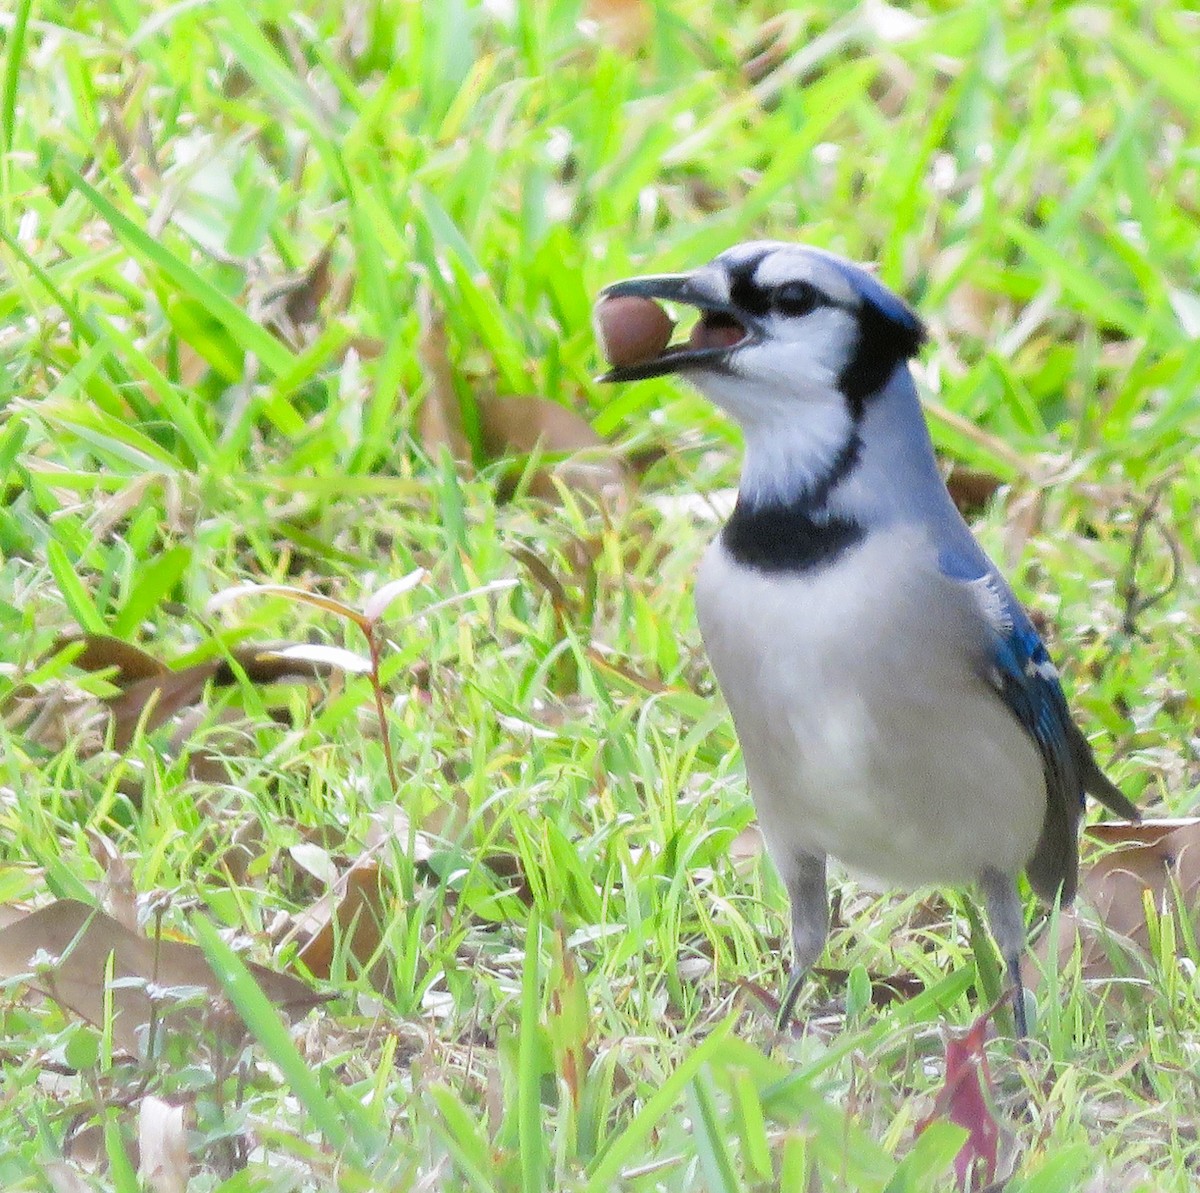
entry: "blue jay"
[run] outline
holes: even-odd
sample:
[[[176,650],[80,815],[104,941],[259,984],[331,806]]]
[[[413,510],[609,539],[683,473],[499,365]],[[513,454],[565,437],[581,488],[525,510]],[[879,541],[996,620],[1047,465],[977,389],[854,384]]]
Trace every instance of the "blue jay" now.
[[[780,1025],[788,1025],[805,974],[823,952],[828,928],[826,857],[896,887],[978,884],[1010,980],[1017,1034],[1029,1034],[1019,965],[1026,933],[1017,880],[1022,871],[1042,899],[1070,901],[1077,882],[1077,835],[1086,791],[1122,818],[1137,819],[1137,809],[1103,773],[1069,711],[1056,669],[1025,611],[958,513],[942,481],[908,364],[925,341],[925,328],[910,307],[863,269],[823,250],[786,243],[756,242],[735,246],[692,273],[634,278],[606,287],[597,314],[603,339],[605,301],[634,299],[661,321],[660,301],[696,308],[700,318],[686,343],[670,347],[653,332],[635,360],[608,350],[616,365],[601,379],[618,383],[678,373],[741,425],[746,445],[736,507],[700,565],[695,597],[703,640],[735,725],[765,842],[790,896],[794,963],[780,1008]]]

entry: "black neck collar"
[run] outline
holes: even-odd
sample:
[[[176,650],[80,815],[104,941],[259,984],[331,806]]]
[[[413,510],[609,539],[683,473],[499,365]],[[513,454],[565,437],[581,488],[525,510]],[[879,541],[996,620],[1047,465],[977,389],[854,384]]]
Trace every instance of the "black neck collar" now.
[[[831,494],[857,463],[862,445],[856,429],[822,476],[791,498],[749,498],[740,492],[734,510],[721,535],[723,546],[737,562],[760,571],[801,573],[826,565],[861,542],[865,535],[865,528],[853,518],[829,511],[827,505]]]

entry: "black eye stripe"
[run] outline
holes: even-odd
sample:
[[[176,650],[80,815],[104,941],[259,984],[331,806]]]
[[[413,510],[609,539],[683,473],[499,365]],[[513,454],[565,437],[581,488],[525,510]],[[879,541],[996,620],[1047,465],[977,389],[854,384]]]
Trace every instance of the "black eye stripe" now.
[[[744,267],[730,272],[730,300],[735,307],[751,315],[762,317],[772,312],[788,317],[800,317],[822,306],[848,306],[833,301],[820,289],[808,282],[800,280],[785,282],[773,287],[764,287],[755,281],[752,268]]]
[[[751,266],[743,267],[730,272],[730,301],[739,309],[754,316],[764,316],[770,309],[770,294],[754,281],[753,274],[757,261]]]

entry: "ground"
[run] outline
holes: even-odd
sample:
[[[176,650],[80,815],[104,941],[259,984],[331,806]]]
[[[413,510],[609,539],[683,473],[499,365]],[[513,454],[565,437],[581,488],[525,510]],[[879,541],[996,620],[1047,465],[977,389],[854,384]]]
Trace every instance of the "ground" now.
[[[669,381],[604,388],[589,315],[597,290],[618,277],[690,267],[745,238],[801,239],[870,263],[922,313],[932,334],[917,368],[935,440],[959,500],[1044,627],[1078,717],[1113,779],[1155,819],[1196,812],[1200,308],[1198,19],[1174,4],[810,5],[794,11],[756,2],[355,4],[17,0],[0,27],[0,966],[4,975],[0,1181],[6,1189],[589,1189],[953,1189],[960,1145],[942,1035],[969,1026],[1000,992],[995,953],[961,892],[879,897],[838,876],[827,968],[806,994],[795,1034],[776,1034],[769,1010],[786,973],[786,899],[758,843],[736,743],[700,646],[690,595],[695,565],[737,481],[738,435],[697,397]],[[1200,1164],[1194,1117],[1200,1008],[1194,916],[1143,916],[1140,878],[1117,889],[1088,838],[1092,893],[1138,923],[1145,947],[1111,966],[1070,944],[1040,978],[1030,1060],[1019,1058],[1002,1011],[986,1044],[991,1078],[975,1125],[1000,1124],[998,1170],[1010,1190],[1191,1190]]]

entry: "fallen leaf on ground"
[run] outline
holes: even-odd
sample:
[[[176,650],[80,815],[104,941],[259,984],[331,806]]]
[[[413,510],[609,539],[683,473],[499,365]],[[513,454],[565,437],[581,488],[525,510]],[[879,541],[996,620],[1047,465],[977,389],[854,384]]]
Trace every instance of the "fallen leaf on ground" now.
[[[648,0],[587,0],[584,11],[585,20],[593,23],[598,40],[625,53],[632,53],[644,47],[648,40],[653,26],[652,7]]]
[[[965,1032],[948,1034],[945,1040],[946,1070],[944,1084],[935,1097],[934,1110],[915,1128],[918,1135],[938,1120],[948,1121],[967,1129],[968,1137],[954,1159],[954,1166],[959,1189],[978,1190],[991,1185],[997,1169],[1000,1127],[992,1108],[990,1096],[991,1082],[985,1047],[991,1011],[979,1017]]]
[[[188,1153],[185,1106],[173,1105],[153,1095],[146,1095],[141,1101],[138,1114],[139,1176],[152,1193],[186,1193],[192,1167]]]
[[[1101,856],[1082,871],[1076,907],[1062,911],[1038,943],[1036,951],[1043,961],[1053,952],[1060,967],[1080,947],[1083,977],[1098,980],[1116,976],[1122,967],[1115,962],[1114,954],[1148,957],[1153,943],[1145,905],[1147,894],[1158,915],[1187,920],[1193,932],[1200,932],[1200,818],[1175,818],[1134,823],[1112,822],[1087,827],[1085,835],[1121,846]],[[1039,977],[1036,967],[1027,975],[1035,987]]]
[[[391,974],[384,958],[378,954],[388,922],[394,917],[398,895],[378,861],[379,853],[393,843],[406,852],[411,848],[414,862],[427,861],[434,849],[426,834],[412,829],[407,814],[397,806],[372,815],[363,852],[328,885],[328,889],[310,908],[298,916],[280,947],[293,939],[302,941],[297,956],[311,974],[328,979],[339,940],[361,967],[369,967],[368,978],[375,989],[387,992]]]
[[[743,68],[748,81],[752,84],[759,84],[775,69],[784,62],[800,38],[803,30],[803,16],[796,11],[781,15],[773,16],[764,23],[749,47]]]
[[[85,735],[83,729],[102,707],[111,721],[114,747],[123,752],[132,742],[140,725],[148,733],[199,704],[209,681],[221,687],[237,684],[239,668],[251,682],[259,686],[288,681],[326,680],[343,673],[360,673],[370,668],[369,660],[343,648],[303,643],[268,645],[243,644],[232,649],[227,657],[216,657],[176,669],[141,648],[108,635],[87,633],[61,638],[46,657],[77,647],[73,665],[92,673],[113,670],[112,682],[119,690],[103,702],[89,697],[65,698],[62,686],[22,697],[24,708],[17,710],[16,722],[24,724],[26,734],[46,745],[63,744],[57,739],[86,741],[82,752],[89,756],[103,747],[103,740],[94,733]],[[171,748],[178,754],[187,742],[174,738]],[[243,592],[246,586],[224,593],[227,600]],[[65,734],[72,725],[78,732]]]
[[[957,464],[952,464],[945,478],[946,486],[956,506],[966,516],[981,513],[1003,485],[1002,479],[995,474]]]
[[[93,1193],[94,1186],[79,1173],[74,1170],[66,1161],[53,1160],[45,1163],[43,1171],[53,1193]]]
[[[549,458],[540,462],[529,483],[528,493],[545,501],[560,501],[559,482],[571,492],[588,494],[610,505],[619,504],[628,491],[629,475],[613,451],[580,414],[554,401],[536,396],[489,396],[478,401],[484,451],[489,459],[542,455]]]
[[[91,855],[104,868],[104,879],[100,896],[103,906],[115,920],[130,931],[138,932],[137,894],[129,862],[121,853],[114,842],[94,828],[88,828],[88,839]]]
[[[872,1005],[881,1008],[915,998],[925,990],[925,983],[913,973],[896,973],[888,974],[869,972]],[[823,979],[834,989],[845,989],[850,977],[850,970],[845,968],[823,967],[814,967],[812,972]]]
[[[1124,821],[1102,821],[1087,825],[1084,830],[1085,837],[1110,845],[1158,846],[1178,830],[1185,830],[1181,841],[1185,847],[1200,824],[1200,817],[1175,817],[1168,818],[1144,819],[1136,822]]]
[[[418,296],[421,330],[417,345],[417,352],[427,384],[426,394],[418,414],[418,432],[421,443],[427,453],[435,459],[444,448],[456,462],[470,465],[473,460],[471,445],[466,433],[445,331],[444,317],[436,307],[428,289],[423,287]]]
[[[758,861],[765,853],[765,842],[761,829],[755,822],[748,825],[737,834],[730,843],[728,853],[735,869],[743,876],[749,873],[751,868],[749,863]]]
[[[312,907],[298,919],[296,927],[299,936],[304,942],[296,955],[308,971],[320,978],[328,980],[339,941],[361,967],[369,968],[369,980],[375,989],[386,992],[391,978],[385,958],[378,955],[387,923],[394,916],[396,896],[374,858],[368,858],[351,866]]]
[[[74,665],[89,672],[98,672],[112,668],[116,669],[115,683],[119,686],[127,686],[135,681],[149,679],[166,674],[170,669],[166,664],[141,648],[116,637],[95,633],[87,633],[80,636],[61,638],[49,653],[54,654],[77,645],[80,649],[73,659]]]
[[[113,743],[120,752],[127,749],[133,740],[139,725],[148,733],[162,725],[182,711],[198,702],[208,681],[217,672],[218,660],[211,660],[136,681],[124,687],[121,693],[106,703],[113,722]]]
[[[107,999],[111,998],[113,1042],[120,1050],[135,1056],[144,1054],[146,1031],[153,1018],[163,1032],[196,1032],[206,1023],[214,1023],[212,1012],[225,1007],[222,985],[199,947],[175,940],[146,938],[133,932],[100,910],[69,898],[31,912],[0,931],[0,979],[25,977],[29,985],[95,1026],[104,1025]],[[297,1018],[327,998],[297,979],[248,961],[247,967],[266,995],[280,1009]],[[105,972],[111,955],[113,981],[106,987]]]
[[[333,236],[306,268],[283,278],[253,296],[248,303],[250,315],[268,328],[279,338],[298,351],[314,341],[322,328],[321,306],[331,291],[333,280],[331,265],[337,236]]]
[[[869,972],[867,976],[870,983],[870,999],[872,1006],[880,1009],[915,998],[926,990],[924,982],[912,973],[887,974]],[[765,985],[748,979],[740,979],[738,985],[752,994],[767,1010],[772,1017],[776,1018],[780,1009],[780,991],[768,989]],[[838,967],[816,966],[810,971],[812,976],[818,978],[833,991],[845,991],[850,978],[850,969]]]
[[[539,396],[474,395],[474,410],[478,419],[480,444],[484,457],[490,461],[514,459],[514,467],[504,481],[510,488],[521,478],[522,462],[532,457],[536,465],[528,483],[528,493],[540,499],[557,503],[561,498],[560,485],[570,492],[585,494],[609,504],[625,499],[631,479],[620,459],[583,416],[564,405]],[[444,319],[427,290],[419,298],[422,327],[417,349],[428,387],[418,415],[418,432],[423,448],[434,459],[443,450],[469,470],[475,458],[465,424],[455,369],[450,359]]]

